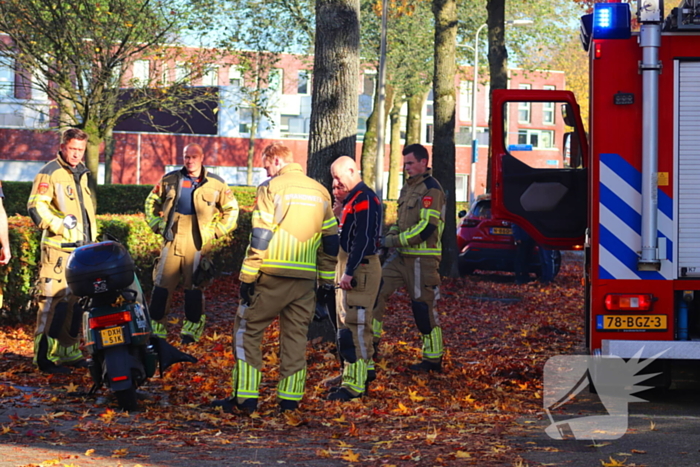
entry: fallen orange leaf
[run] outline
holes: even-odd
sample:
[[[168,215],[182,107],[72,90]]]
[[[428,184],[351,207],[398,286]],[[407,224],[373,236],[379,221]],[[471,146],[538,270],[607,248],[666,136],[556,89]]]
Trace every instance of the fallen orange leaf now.
[[[349,462],[359,462],[359,454],[354,453],[352,450],[349,450],[340,458]]]

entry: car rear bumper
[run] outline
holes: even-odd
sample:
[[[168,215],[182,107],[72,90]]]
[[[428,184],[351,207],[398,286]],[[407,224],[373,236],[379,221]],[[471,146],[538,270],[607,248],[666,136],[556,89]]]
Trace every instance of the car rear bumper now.
[[[459,260],[463,265],[473,269],[498,270],[501,271],[514,271],[515,249],[509,246],[507,247],[492,245],[472,245],[466,247],[459,256]]]

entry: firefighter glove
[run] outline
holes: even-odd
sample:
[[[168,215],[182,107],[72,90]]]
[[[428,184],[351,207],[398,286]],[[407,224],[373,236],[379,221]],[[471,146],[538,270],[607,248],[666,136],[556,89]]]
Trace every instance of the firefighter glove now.
[[[381,246],[385,248],[390,248],[399,246],[398,236],[394,234],[390,234],[386,236],[382,239],[382,241]]]
[[[251,298],[254,293],[255,286],[255,282],[249,283],[241,282],[240,287],[240,298],[242,303],[248,305],[251,303]]]
[[[215,268],[212,262],[206,257],[202,257],[199,265],[193,275],[193,285],[196,287],[204,287],[208,285],[212,280],[216,274]]]

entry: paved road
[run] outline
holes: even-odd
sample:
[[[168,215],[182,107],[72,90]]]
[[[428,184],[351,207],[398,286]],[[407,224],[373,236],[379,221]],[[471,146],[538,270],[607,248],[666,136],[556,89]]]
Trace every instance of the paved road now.
[[[11,397],[0,406],[0,467],[192,467],[217,467],[239,465],[251,465],[267,467],[300,465],[314,467],[341,467],[349,464],[339,458],[338,449],[334,449],[335,457],[323,458],[316,451],[334,448],[337,443],[300,436],[305,431],[303,427],[286,432],[282,429],[270,430],[265,437],[260,431],[243,433],[236,423],[223,425],[218,430],[200,422],[189,422],[190,432],[174,432],[173,437],[152,435],[158,427],[152,422],[144,423],[120,413],[119,424],[130,429],[120,429],[117,436],[102,436],[111,428],[95,415],[114,406],[114,401],[104,396],[98,396],[93,405],[97,410],[90,408],[89,424],[77,425],[83,408],[76,409],[75,404],[58,400],[49,405],[43,402],[24,402],[21,395]],[[281,418],[267,415],[260,423],[281,424]],[[19,388],[29,395],[39,388]],[[68,415],[55,418],[50,417],[58,411]],[[150,393],[140,390],[141,397],[149,397]],[[368,452],[371,445],[363,446]]]
[[[530,467],[537,465],[568,466],[575,467],[602,466],[601,461],[612,465],[639,466],[700,466],[700,363],[697,369],[687,367],[674,370],[674,381],[670,388],[664,391],[657,390],[641,394],[650,402],[629,404],[628,430],[622,438],[615,440],[553,440],[545,433],[545,429],[551,422],[544,412],[538,418],[520,419],[524,434],[511,440],[523,450],[522,456]],[[569,405],[563,413],[557,415],[557,420],[594,415],[608,415],[599,397],[584,389],[573,404]],[[621,464],[612,463],[612,458]]]

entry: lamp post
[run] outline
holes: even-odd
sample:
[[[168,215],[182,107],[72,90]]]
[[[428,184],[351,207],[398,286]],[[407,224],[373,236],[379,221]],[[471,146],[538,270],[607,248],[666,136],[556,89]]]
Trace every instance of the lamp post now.
[[[471,97],[471,137],[472,149],[469,180],[470,186],[469,206],[472,207],[475,199],[475,191],[476,165],[478,153],[477,134],[477,111],[476,102],[478,79],[479,53],[479,34],[483,28],[487,26],[487,22],[478,27],[475,37],[474,50],[473,83]]]
[[[375,166],[375,191],[381,203],[383,199],[384,150],[385,140],[385,91],[386,69],[387,24],[387,20],[388,0],[382,0],[382,14],[380,44],[380,57],[378,75],[378,90],[379,94],[378,105],[378,111],[379,119],[377,125],[377,146]]]
[[[487,23],[483,23],[476,31],[473,49],[474,53],[473,83],[472,87],[471,104],[471,128],[472,152],[469,183],[470,183],[470,197],[469,195],[470,208],[473,204],[475,199],[476,173],[476,165],[478,153],[477,134],[477,95],[478,77],[479,55],[479,34],[483,28],[487,26]],[[524,20],[510,20],[505,22],[506,24],[520,26],[533,24],[532,20],[522,19]]]

